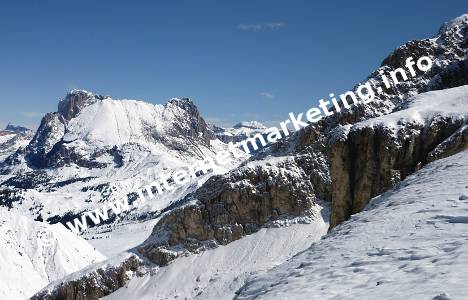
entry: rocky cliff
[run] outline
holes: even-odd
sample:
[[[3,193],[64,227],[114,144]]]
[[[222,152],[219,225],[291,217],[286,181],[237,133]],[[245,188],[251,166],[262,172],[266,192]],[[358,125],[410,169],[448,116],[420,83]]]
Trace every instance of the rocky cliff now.
[[[398,48],[383,61],[382,66],[367,78],[373,86],[382,85],[378,71],[402,67],[406,58],[427,55],[434,60],[434,68],[382,93],[374,101],[365,105],[354,106],[303,130],[287,140],[274,146],[271,154],[259,153],[247,166],[261,163],[265,156],[292,157],[287,163],[273,163],[279,174],[295,168],[298,180],[286,179],[292,183],[286,190],[279,193],[272,187],[281,186],[282,176],[264,176],[264,168],[242,168],[222,177],[213,178],[192,196],[196,202],[171,212],[158,222],[151,236],[138,251],[157,263],[165,264],[183,252],[198,251],[204,245],[222,244],[240,238],[274,219],[289,215],[298,216],[314,204],[309,200],[317,198],[332,201],[331,227],[335,226],[363,208],[371,198],[392,187],[421,165],[432,159],[457,152],[466,147],[465,137],[467,116],[462,108],[466,103],[457,96],[452,97],[441,95],[438,101],[452,103],[462,113],[454,115],[442,113],[428,114],[424,121],[401,120],[397,130],[385,126],[367,127],[358,126],[351,129],[352,124],[403,111],[424,110],[424,105],[410,97],[422,93],[468,84],[466,53],[468,44],[468,14],[442,26],[435,38],[418,41],[411,41]],[[409,107],[413,100],[420,104],[417,109]],[[241,211],[236,204],[242,204],[246,209]],[[461,97],[466,97],[467,93],[463,89]],[[421,98],[432,98],[431,93]]]
[[[354,106],[301,131],[282,142],[257,154],[239,168],[226,174],[212,177],[200,188],[173,205],[156,224],[150,237],[136,249],[140,255],[159,265],[166,265],[176,258],[230,243],[256,231],[263,227],[281,225],[283,221],[306,222],[310,208],[320,201],[331,201],[332,209],[331,225],[335,226],[363,208],[371,198],[398,184],[404,178],[430,161],[454,154],[467,148],[468,92],[467,60],[468,14],[443,25],[435,38],[409,42],[395,50],[383,61],[382,66],[367,78],[374,86],[382,84],[378,76],[380,70],[387,71],[400,66],[408,56],[430,55],[434,62],[432,69],[380,94],[375,101],[365,105]],[[75,285],[79,291],[85,290],[86,275]],[[73,295],[68,299],[80,299]]]
[[[246,235],[257,231],[268,223],[276,221],[283,217],[298,217],[306,214],[315,201],[312,185],[302,171],[286,160],[277,166],[269,165],[247,165],[224,176],[216,176],[211,178],[199,189],[193,194],[188,196],[189,200],[195,200],[195,203],[186,205],[164,216],[154,228],[152,236],[137,250],[156,264],[164,265],[176,257],[188,251],[195,252],[218,245],[225,245]]]

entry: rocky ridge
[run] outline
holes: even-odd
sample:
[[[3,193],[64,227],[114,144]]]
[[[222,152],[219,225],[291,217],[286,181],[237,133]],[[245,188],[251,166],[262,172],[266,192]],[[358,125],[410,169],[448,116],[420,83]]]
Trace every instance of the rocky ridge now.
[[[151,235],[138,249],[139,253],[154,263],[164,265],[181,255],[187,255],[234,241],[263,227],[288,218],[307,220],[307,211],[317,200],[332,202],[332,225],[338,224],[363,207],[374,196],[395,185],[427,162],[456,153],[466,148],[467,116],[436,114],[418,122],[402,120],[398,123],[398,130],[388,125],[366,126],[357,123],[407,110],[418,93],[424,99],[426,92],[451,88],[468,84],[467,63],[468,14],[443,26],[434,38],[409,42],[397,49],[383,61],[382,66],[367,78],[374,86],[381,85],[377,71],[401,67],[404,60],[410,56],[430,55],[435,64],[431,70],[380,94],[375,101],[366,105],[360,105],[336,114],[302,130],[285,141],[257,155],[237,169],[227,174],[213,177],[194,193],[187,196],[180,202],[180,207],[166,213],[156,225]],[[357,185],[359,190],[350,190]]]
[[[308,203],[308,199],[317,198],[332,201],[332,227],[364,207],[371,198],[390,188],[415,170],[417,166],[427,162],[427,156],[435,157],[431,152],[437,148],[451,148],[451,154],[467,147],[462,133],[459,138],[451,137],[453,133],[460,131],[466,122],[466,117],[461,120],[448,117],[435,117],[426,124],[415,126],[411,123],[400,124],[405,128],[399,131],[402,136],[400,151],[395,151],[385,142],[393,132],[376,131],[364,128],[359,132],[344,136],[342,140],[335,138],[338,128],[405,109],[405,103],[409,97],[432,90],[444,89],[468,83],[466,58],[468,33],[468,15],[464,15],[448,25],[444,25],[434,38],[418,41],[411,41],[398,48],[383,61],[382,66],[366,79],[374,86],[381,86],[379,70],[389,70],[399,66],[408,56],[419,57],[427,54],[434,60],[434,68],[382,93],[372,103],[352,107],[303,130],[284,142],[274,146],[271,154],[282,157],[289,156],[294,157],[286,163],[282,162],[275,166],[285,172],[289,169],[296,169],[296,176],[305,182],[298,185],[292,184],[287,194],[278,193],[271,187],[281,183],[281,176],[261,176],[269,166],[263,166],[252,169],[248,168],[231,171],[239,175],[226,174],[210,180],[193,196],[195,203],[170,212],[159,221],[149,239],[138,250],[156,263],[165,264],[182,253],[199,251],[204,248],[202,244],[221,244],[225,241],[232,241],[252,232],[250,223],[257,229],[271,221],[286,215],[300,215],[301,211],[280,209],[282,198],[291,203]],[[260,201],[260,205],[245,213],[241,221],[237,216],[237,210],[231,209],[238,201],[248,206]],[[352,150],[347,151],[343,143],[359,147],[361,156],[348,155]],[[223,228],[221,238],[206,228]],[[215,203],[215,217],[220,210],[222,219],[212,218],[213,208],[207,203]],[[253,158],[253,164],[263,159],[266,154],[260,154]],[[351,184],[345,181],[349,174],[358,179]],[[261,192],[266,196],[258,198],[258,186],[266,186]],[[218,193],[220,182],[225,186],[222,196]],[[350,186],[356,185],[360,190],[349,192]],[[414,132],[413,138],[404,136],[405,132]],[[365,154],[381,147],[386,150]],[[380,176],[374,176],[379,168],[383,168]],[[310,204],[303,206],[302,214],[306,211]],[[258,215],[267,216],[259,222]],[[354,203],[350,208],[342,203]],[[424,143],[416,150],[411,147]],[[349,166],[344,172],[340,167]],[[235,191],[226,187],[233,186]],[[204,189],[212,193],[203,193]],[[239,200],[239,195],[246,195]]]

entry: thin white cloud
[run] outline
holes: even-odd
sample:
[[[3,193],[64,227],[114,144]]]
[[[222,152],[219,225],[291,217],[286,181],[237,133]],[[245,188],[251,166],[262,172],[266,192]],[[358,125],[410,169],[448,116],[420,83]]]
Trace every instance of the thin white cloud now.
[[[283,28],[287,24],[280,22],[271,23],[273,22],[269,23],[263,23],[243,24],[239,24],[237,27],[239,30],[256,32],[270,30],[277,30]]]
[[[25,117],[32,118],[42,117],[44,114],[45,113],[37,112],[21,112],[21,115]]]
[[[272,93],[268,92],[262,92],[258,94],[261,95],[259,96],[269,99],[273,99],[274,97],[274,95]]]

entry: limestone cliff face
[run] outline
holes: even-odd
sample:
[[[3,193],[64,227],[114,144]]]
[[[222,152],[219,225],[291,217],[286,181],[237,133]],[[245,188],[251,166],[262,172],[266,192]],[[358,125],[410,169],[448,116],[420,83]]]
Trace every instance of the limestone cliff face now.
[[[468,120],[436,116],[425,124],[409,123],[401,124],[402,128],[398,131],[383,125],[375,127],[364,127],[352,128],[346,138],[332,141],[330,145],[330,159],[332,183],[332,203],[331,228],[346,220],[352,214],[359,212],[366,206],[370,199],[393,187],[407,176],[436,156],[441,157],[445,154],[453,154],[466,148],[466,141],[462,143],[462,138],[458,139],[450,138],[453,134],[461,129]],[[445,143],[443,148],[451,150],[442,151],[436,155],[434,151],[443,142]]]
[[[464,125],[459,129],[450,137],[446,140],[437,146],[434,150],[430,152],[427,158],[428,162],[431,162],[435,160],[444,158],[455,154],[464,150],[468,148],[468,125]]]
[[[306,179],[306,175],[287,161],[279,167],[273,166],[245,166],[236,171],[225,176],[217,176],[213,177],[189,199],[196,201],[164,216],[154,229],[152,235],[138,250],[156,264],[164,265],[182,253],[195,252],[221,244],[227,244],[248,234],[256,232],[267,223],[277,220],[282,216],[300,216],[314,205],[314,196],[312,184]]]
[[[284,218],[307,216],[309,210],[320,200],[330,201],[332,205],[331,225],[335,226],[363,208],[372,197],[388,190],[425,163],[454,154],[468,147],[468,117],[454,117],[444,114],[435,114],[419,122],[402,119],[394,126],[388,126],[384,123],[365,126],[358,123],[408,109],[406,104],[408,97],[429,91],[445,89],[468,84],[467,67],[468,14],[443,26],[436,37],[426,40],[409,42],[395,50],[383,63],[380,69],[385,70],[403,66],[407,56],[419,57],[428,54],[434,61],[434,68],[382,93],[372,103],[356,106],[308,127],[268,150],[267,154],[275,159],[268,160],[266,153],[258,153],[248,162],[238,169],[221,176],[212,177],[199,190],[182,200],[163,216],[155,226],[151,235],[137,250],[151,261],[159,265],[165,265],[179,256],[197,252],[219,245],[227,244]],[[49,298],[36,299],[78,299],[71,291],[77,286],[72,284],[59,288],[66,297],[60,298],[58,292]],[[376,69],[367,79],[374,85],[382,86]],[[100,291],[92,294],[103,295],[108,292]]]
[[[195,202],[169,212],[155,227],[152,235],[138,251],[159,264],[165,264],[182,253],[197,251],[214,244],[226,244],[256,230],[273,219],[287,215],[299,215],[314,205],[306,199],[319,199],[332,202],[332,227],[347,219],[351,214],[362,210],[370,199],[394,186],[401,180],[429,161],[455,153],[467,147],[465,120],[443,116],[435,116],[424,123],[400,122],[398,132],[387,126],[367,127],[353,127],[354,124],[407,109],[406,102],[409,97],[429,91],[445,89],[468,84],[467,67],[468,14],[456,20],[443,26],[434,38],[409,42],[395,50],[383,61],[382,66],[366,79],[373,86],[383,86],[379,74],[379,70],[387,71],[404,66],[406,58],[410,56],[416,59],[422,56],[430,56],[434,63],[433,68],[381,93],[370,104],[354,106],[306,128],[272,147],[268,153],[281,157],[290,157],[288,168],[297,170],[298,177],[290,178],[286,184],[276,176],[265,176],[265,169],[259,168],[252,172],[242,168],[224,176],[212,178],[194,196]],[[265,153],[258,153],[249,164],[263,161]],[[274,167],[282,169],[284,165],[273,163]]]
[[[60,283],[53,287],[44,289],[29,299],[34,300],[50,300],[54,299],[79,300],[98,300],[124,286],[126,282],[130,279],[129,274],[137,271],[141,264],[141,262],[136,256],[131,256],[116,266],[105,266],[82,274],[74,279]]]
[[[61,115],[64,119],[68,121],[77,116],[81,111],[85,107],[93,104],[100,100],[101,100],[107,97],[99,95],[94,95],[89,92],[81,90],[73,90],[67,93],[66,97],[59,102],[57,111],[59,115]]]

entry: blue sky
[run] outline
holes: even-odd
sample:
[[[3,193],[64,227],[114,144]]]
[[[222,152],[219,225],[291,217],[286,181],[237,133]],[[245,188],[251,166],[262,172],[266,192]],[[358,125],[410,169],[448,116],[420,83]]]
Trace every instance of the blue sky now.
[[[443,22],[468,12],[467,1],[329,1],[263,0],[207,1],[201,0],[173,1],[66,1],[31,0],[27,1],[1,1],[0,9],[0,127],[8,122],[35,127],[45,112],[55,111],[58,100],[70,89],[78,88],[118,98],[139,99],[154,103],[163,103],[171,97],[189,97],[193,99],[206,119],[222,125],[232,125],[238,121],[257,120],[272,123],[285,119],[290,111],[301,112],[332,92],[344,91],[366,77],[396,47],[409,40],[432,37]]]

